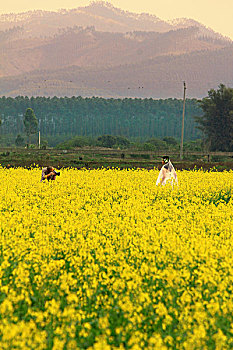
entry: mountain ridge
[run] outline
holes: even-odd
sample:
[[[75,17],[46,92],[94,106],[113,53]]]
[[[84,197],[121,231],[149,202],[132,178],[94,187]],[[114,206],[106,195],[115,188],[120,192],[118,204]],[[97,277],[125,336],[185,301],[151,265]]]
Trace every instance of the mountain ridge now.
[[[188,86],[193,86],[190,90],[194,98],[204,94],[204,89],[214,88],[220,83],[233,84],[233,63],[231,59],[233,42],[229,39],[196,21],[191,19],[176,19],[166,22],[154,15],[144,14],[136,14],[116,8],[109,3],[101,2],[95,2],[88,6],[70,10],[50,11],[34,11],[18,14],[0,15],[0,95],[8,94],[12,96],[23,93],[53,95],[69,95],[80,91],[85,97],[94,94],[104,97],[119,96],[142,97],[177,96],[177,83],[182,84],[183,79],[191,80],[196,82],[187,81]],[[81,84],[78,79],[75,83],[69,73],[73,69],[80,72],[87,84]],[[153,92],[153,83],[150,78],[150,68],[154,80],[162,81]],[[113,75],[109,78],[105,72],[106,67]],[[46,72],[46,79],[37,72]],[[102,72],[104,79],[94,71]],[[54,71],[58,74],[59,78],[54,77]],[[143,70],[146,77],[143,84]],[[112,81],[106,87],[105,81]],[[121,77],[122,85],[118,78]]]
[[[102,1],[96,1],[87,6],[79,7],[70,10],[62,9],[54,11],[36,10],[13,14],[0,14],[0,30],[8,22],[8,28],[11,22],[15,24],[24,20],[28,23],[32,18],[41,19],[46,18],[46,20],[50,19],[49,17],[63,16],[64,18],[68,16],[83,14],[91,16],[96,16],[96,13],[103,20],[104,18],[111,19],[120,19],[126,22],[128,20],[145,21],[147,22],[142,25],[147,26],[151,25],[151,28],[147,27],[147,28],[144,27],[140,30],[147,31],[151,31],[156,29],[160,32],[166,31],[180,27],[196,26],[204,29],[211,36],[221,37],[221,38],[232,41],[231,39],[208,28],[196,20],[184,18],[178,18],[166,21],[161,19],[155,15],[144,13],[134,13],[129,11],[125,11],[115,7],[110,3]],[[117,30],[113,26],[112,31],[122,32],[135,30],[140,28],[132,27],[126,28],[121,24]],[[79,18],[81,26],[95,26],[96,30],[101,31],[103,30],[93,23],[93,17],[92,18],[92,22],[86,23],[82,23],[83,19]],[[53,24],[55,28],[64,27],[57,17],[58,22]],[[154,25],[159,23],[163,27],[155,28]]]

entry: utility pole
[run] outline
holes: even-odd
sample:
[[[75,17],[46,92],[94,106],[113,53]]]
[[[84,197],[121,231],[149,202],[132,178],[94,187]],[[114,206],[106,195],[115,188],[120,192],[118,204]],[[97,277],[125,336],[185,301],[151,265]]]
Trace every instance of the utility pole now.
[[[185,81],[183,82],[184,88],[183,103],[183,108],[182,123],[181,141],[180,148],[180,158],[182,161],[183,157],[183,146],[184,130],[184,122],[185,110],[185,106],[186,90],[186,85]]]
[[[39,124],[38,137],[38,148],[40,149],[41,138],[40,131],[40,124],[41,120],[39,118]]]
[[[38,133],[38,147],[40,150],[40,130]]]

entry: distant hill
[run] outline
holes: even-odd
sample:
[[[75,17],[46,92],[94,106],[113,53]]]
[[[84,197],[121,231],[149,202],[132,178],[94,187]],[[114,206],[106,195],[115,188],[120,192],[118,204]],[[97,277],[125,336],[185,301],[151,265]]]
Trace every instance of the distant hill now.
[[[144,14],[136,14],[120,10],[105,2],[97,2],[85,7],[81,7],[71,10],[61,10],[56,12],[36,11],[19,14],[0,15],[0,95],[6,95],[13,96],[18,95],[73,96],[71,95],[114,97],[120,96],[139,97],[181,97],[180,88],[183,80],[187,80],[189,96],[199,97],[207,94],[207,90],[221,83],[228,85],[233,84],[233,44],[231,40],[195,21],[190,19],[178,19],[166,22],[155,16]]]
[[[0,30],[5,30],[14,27],[15,25],[24,27],[25,31],[24,35],[30,37],[41,36],[50,36],[58,33],[63,28],[71,27],[76,25],[84,27],[89,26],[94,26],[97,31],[103,31],[125,33],[131,31],[153,31],[161,33],[174,29],[195,26],[200,29],[200,35],[204,34],[210,37],[227,39],[220,34],[215,32],[209,28],[207,28],[202,24],[191,19],[176,19],[172,21],[164,21],[156,16],[145,13],[139,14],[133,13],[116,8],[112,4],[100,1],[92,2],[89,6],[76,8],[71,10],[67,10],[63,9],[55,12],[49,11],[43,11],[39,10],[16,14],[6,14],[0,15]]]
[[[0,81],[0,95],[15,96],[20,95],[37,96],[80,96],[125,97],[154,97],[152,98],[182,97],[182,81],[186,80],[188,97],[201,97],[207,94],[208,89],[213,88],[218,86],[219,82],[228,82],[228,85],[233,85],[232,73],[233,67],[233,47],[223,49],[211,52],[203,51],[179,55],[159,56],[159,57],[135,64],[120,65],[112,67],[81,67],[73,66],[57,70],[41,70],[18,76],[1,78]]]

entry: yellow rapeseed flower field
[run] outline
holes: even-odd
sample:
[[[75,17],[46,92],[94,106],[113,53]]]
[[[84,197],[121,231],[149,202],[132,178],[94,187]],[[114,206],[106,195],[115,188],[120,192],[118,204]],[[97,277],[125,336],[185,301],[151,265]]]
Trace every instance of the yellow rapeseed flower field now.
[[[0,349],[90,349],[94,350],[129,349],[135,350],[140,349],[233,349],[233,211],[233,172],[178,171],[179,187],[155,187],[158,170],[85,170],[63,169],[55,182],[40,183],[41,169],[0,169],[0,214],[1,246],[0,289]]]

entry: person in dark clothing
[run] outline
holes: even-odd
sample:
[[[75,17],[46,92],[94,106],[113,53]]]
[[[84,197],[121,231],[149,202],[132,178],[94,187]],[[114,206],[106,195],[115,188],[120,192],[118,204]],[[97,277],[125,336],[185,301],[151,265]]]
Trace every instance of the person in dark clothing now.
[[[55,180],[57,175],[59,176],[60,174],[60,172],[57,172],[53,167],[49,166],[42,169],[42,171],[41,182],[46,179],[49,181],[50,180]]]

